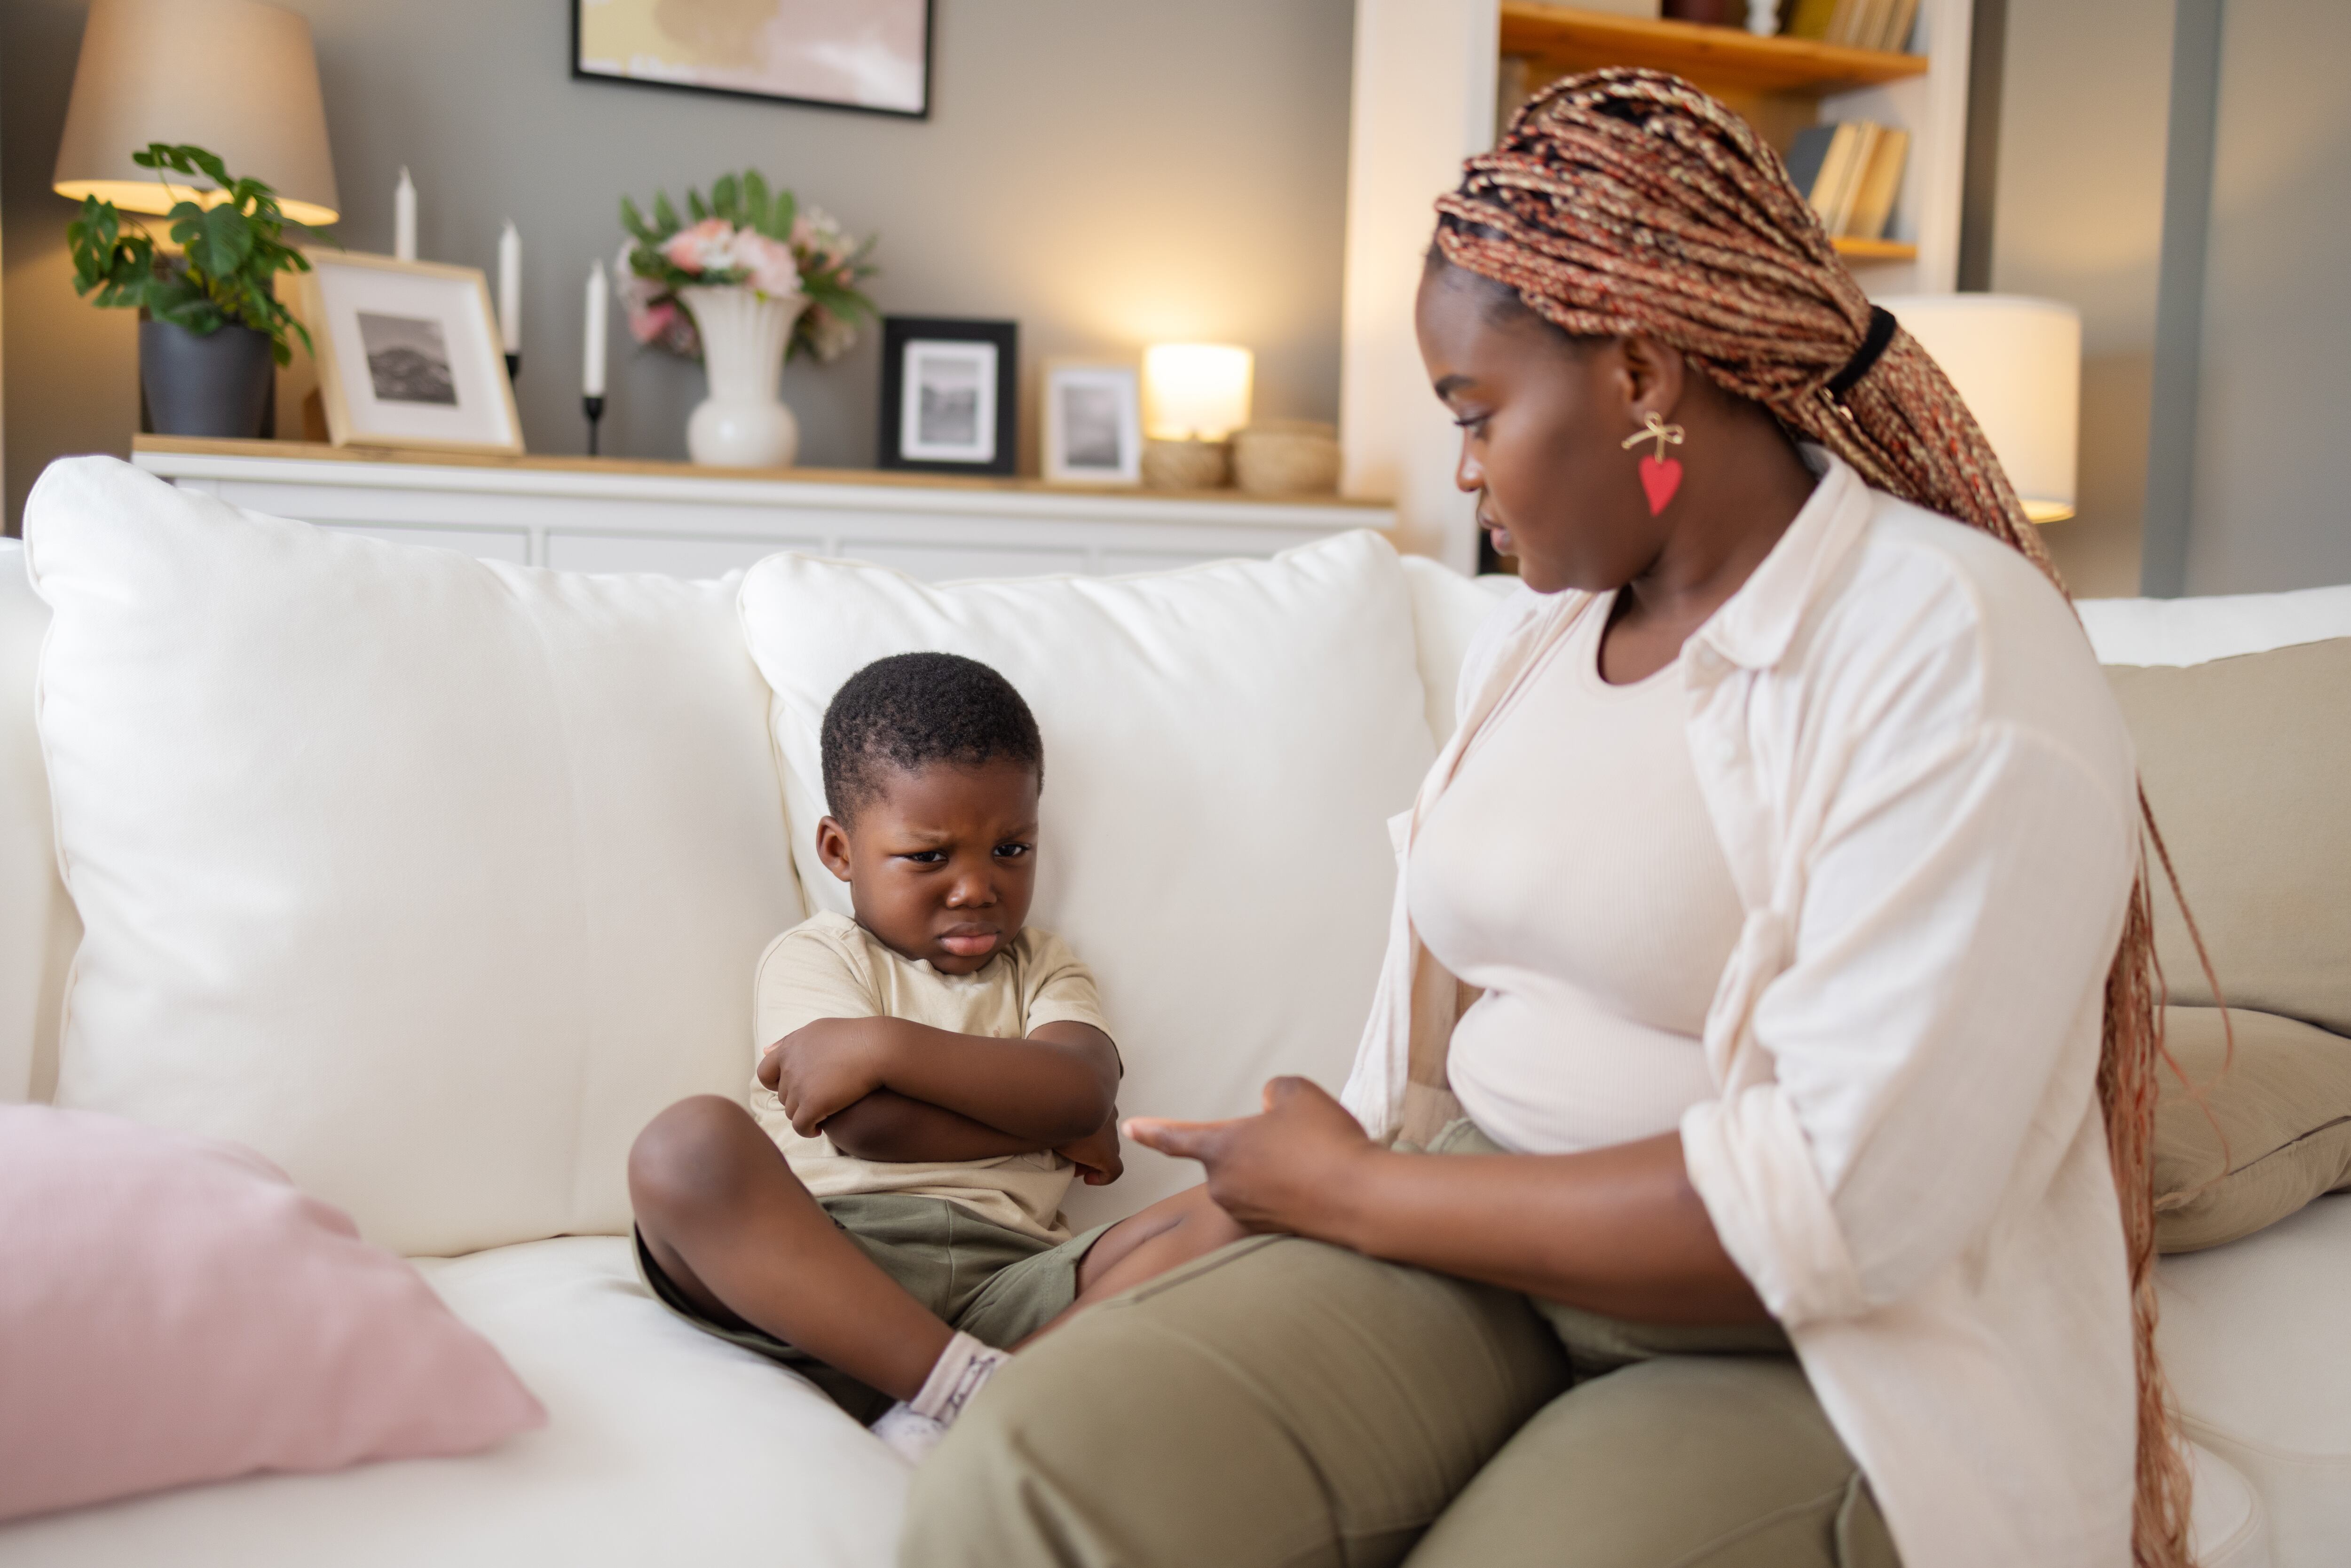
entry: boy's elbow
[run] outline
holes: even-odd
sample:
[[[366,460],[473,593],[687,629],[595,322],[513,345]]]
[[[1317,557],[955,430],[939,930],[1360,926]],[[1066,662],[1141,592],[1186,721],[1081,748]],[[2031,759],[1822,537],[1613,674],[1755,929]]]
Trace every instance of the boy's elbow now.
[[[905,1152],[914,1130],[912,1110],[903,1098],[887,1092],[869,1094],[824,1121],[821,1131],[839,1151],[857,1158],[883,1163],[903,1162],[914,1156]]]

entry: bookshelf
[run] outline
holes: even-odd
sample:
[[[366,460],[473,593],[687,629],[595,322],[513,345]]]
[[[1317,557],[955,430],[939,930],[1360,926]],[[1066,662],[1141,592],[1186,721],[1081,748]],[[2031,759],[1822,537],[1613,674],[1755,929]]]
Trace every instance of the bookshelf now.
[[[1856,48],[1783,37],[1757,37],[1733,27],[1622,16],[1535,0],[1500,0],[1499,17],[1497,130],[1527,98],[1554,79],[1608,66],[1637,66],[1671,72],[1692,81],[1747,118],[1783,156],[1799,131],[1820,120],[1823,97],[1923,77],[1931,66],[1927,56]],[[1849,264],[1857,267],[1916,261],[1916,243],[1898,237],[1861,239],[1837,236],[1832,242]]]

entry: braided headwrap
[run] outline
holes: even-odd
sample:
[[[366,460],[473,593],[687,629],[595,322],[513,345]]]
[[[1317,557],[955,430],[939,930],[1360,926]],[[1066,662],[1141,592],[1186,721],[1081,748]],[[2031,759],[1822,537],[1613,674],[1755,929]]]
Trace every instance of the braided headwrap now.
[[[1461,188],[1438,199],[1437,248],[1449,264],[1509,287],[1538,316],[1574,337],[1648,336],[1677,350],[1723,391],[1761,404],[1792,432],[1838,455],[1870,486],[1982,530],[2013,546],[2064,587],[1976,422],[1932,358],[1864,296],[1778,157],[1740,116],[1677,77],[1619,68],[1554,83],[1520,110],[1496,151],[1470,159]],[[2121,1205],[2133,1292],[2138,1391],[2138,1448],[2133,1552],[2139,1568],[2183,1566],[2189,1479],[2173,1441],[2162,1374],[2155,1355],[2151,1155],[2162,988],[2144,858],[2108,979],[2098,1087]],[[2150,817],[2145,823],[2167,875],[2171,868]]]

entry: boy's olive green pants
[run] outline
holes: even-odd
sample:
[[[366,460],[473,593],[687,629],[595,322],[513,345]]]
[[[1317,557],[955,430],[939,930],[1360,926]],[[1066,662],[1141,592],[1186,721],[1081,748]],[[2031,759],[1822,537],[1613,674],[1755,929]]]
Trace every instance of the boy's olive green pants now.
[[[1829,1424],[1778,1329],[1694,1330],[1628,1324],[1306,1240],[1260,1237],[1236,1244],[1081,1315],[1023,1353],[994,1379],[916,1473],[901,1562],[904,1568],[1340,1568],[1403,1563],[1412,1568],[1898,1568],[1867,1482]],[[1447,1129],[1431,1152],[1492,1148],[1472,1130]]]

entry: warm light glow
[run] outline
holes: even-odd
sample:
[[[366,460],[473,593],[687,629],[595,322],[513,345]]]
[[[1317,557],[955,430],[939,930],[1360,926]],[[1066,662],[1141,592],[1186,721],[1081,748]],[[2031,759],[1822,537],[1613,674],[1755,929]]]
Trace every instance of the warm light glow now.
[[[215,189],[170,185],[155,181],[70,180],[57,183],[53,187],[56,193],[77,201],[93,195],[122,211],[162,214],[182,200],[193,200],[207,209],[226,200],[225,193]],[[319,228],[339,221],[337,211],[309,203],[278,197],[278,207],[290,221]]]
[[[1254,357],[1247,348],[1214,344],[1161,344],[1146,349],[1144,364],[1145,434],[1155,439],[1222,441],[1249,421]]]
[[[1878,300],[1940,366],[1980,424],[2032,522],[2045,524],[2074,516],[2080,392],[2081,333],[2080,313],[2070,306],[2044,299],[1986,294],[1900,296]]]

